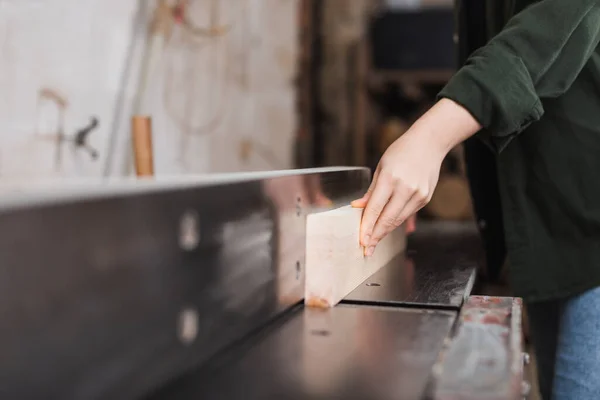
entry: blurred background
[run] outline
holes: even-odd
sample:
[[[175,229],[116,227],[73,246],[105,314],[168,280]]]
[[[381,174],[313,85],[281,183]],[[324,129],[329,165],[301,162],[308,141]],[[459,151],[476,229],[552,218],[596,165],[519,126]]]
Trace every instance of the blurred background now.
[[[365,165],[374,168],[383,151],[433,102],[436,94],[456,68],[452,0],[0,0],[0,190],[23,190],[35,184],[80,179],[102,181],[134,175],[130,120],[136,114],[151,119],[153,168],[156,176],[298,168],[333,165]],[[459,147],[448,156],[436,194],[423,213],[423,217],[451,220],[469,219],[472,211]]]

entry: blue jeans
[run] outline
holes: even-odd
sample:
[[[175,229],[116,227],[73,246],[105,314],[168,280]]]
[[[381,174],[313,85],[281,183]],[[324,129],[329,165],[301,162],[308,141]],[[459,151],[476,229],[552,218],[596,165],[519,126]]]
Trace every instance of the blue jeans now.
[[[600,288],[595,288],[576,297],[564,300],[529,304],[527,307],[531,334],[538,365],[538,377],[541,394],[544,400],[577,400],[600,399]]]

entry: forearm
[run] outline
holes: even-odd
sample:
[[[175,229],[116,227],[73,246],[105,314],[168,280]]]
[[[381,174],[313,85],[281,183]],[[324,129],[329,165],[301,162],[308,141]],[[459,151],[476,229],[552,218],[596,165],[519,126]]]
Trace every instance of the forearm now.
[[[433,151],[437,151],[445,155],[453,148],[480,130],[482,126],[466,109],[457,103],[449,99],[443,98],[437,102],[434,106],[421,117],[415,123],[404,135],[419,135],[421,138],[434,145]]]
[[[497,151],[501,151],[513,136],[521,132],[532,123],[540,119],[544,113],[543,100],[564,94],[581,72],[600,42],[600,0],[542,0],[530,6],[511,19],[503,31],[471,56],[465,66],[457,72],[440,94],[440,98],[449,98],[465,107],[483,125],[482,136]]]

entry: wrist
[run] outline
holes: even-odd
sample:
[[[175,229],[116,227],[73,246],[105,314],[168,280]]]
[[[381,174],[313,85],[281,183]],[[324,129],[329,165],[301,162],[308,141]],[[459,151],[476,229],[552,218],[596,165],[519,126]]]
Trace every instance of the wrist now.
[[[446,98],[440,100],[418,120],[414,123],[414,131],[423,136],[430,144],[434,151],[438,151],[444,156],[453,148],[461,143],[465,140],[479,131],[482,127],[480,123],[463,107],[457,103]]]

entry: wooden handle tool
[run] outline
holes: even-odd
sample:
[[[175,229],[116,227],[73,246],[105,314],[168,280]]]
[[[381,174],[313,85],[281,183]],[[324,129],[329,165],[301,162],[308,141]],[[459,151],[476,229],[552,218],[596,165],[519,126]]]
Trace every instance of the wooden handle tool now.
[[[132,141],[134,154],[136,174],[139,177],[154,176],[153,150],[152,143],[152,133],[151,118],[147,116],[136,116],[138,115],[132,117]]]

